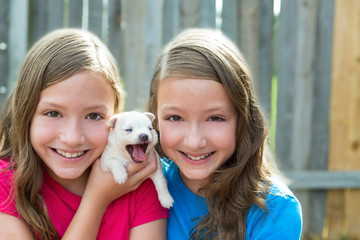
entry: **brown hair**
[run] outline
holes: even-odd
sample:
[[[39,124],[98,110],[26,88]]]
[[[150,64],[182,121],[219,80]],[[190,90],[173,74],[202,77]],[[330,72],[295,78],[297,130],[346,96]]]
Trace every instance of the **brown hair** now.
[[[245,239],[246,225],[246,216],[251,206],[255,204],[266,210],[265,198],[269,190],[271,171],[268,158],[264,155],[268,131],[265,120],[254,93],[251,77],[247,66],[240,52],[234,44],[219,32],[203,29],[188,29],[177,36],[165,47],[158,60],[151,83],[150,97],[147,110],[157,114],[157,94],[159,82],[166,78],[174,77],[198,79],[208,79],[221,83],[236,106],[238,117],[236,137],[236,149],[230,159],[214,172],[209,183],[202,190],[206,197],[209,210],[208,214],[198,219],[198,223],[192,232],[191,239]],[[158,151],[162,157],[166,157],[159,143]]]
[[[72,29],[61,29],[52,32],[40,39],[29,51],[21,68],[15,88],[4,107],[0,123],[0,135],[1,139],[0,152],[0,158],[9,157],[15,170],[14,179],[15,192],[17,211],[37,236],[43,239],[53,239],[57,234],[46,211],[46,207],[39,193],[42,185],[42,175],[41,160],[31,146],[29,133],[32,117],[38,104],[41,91],[50,86],[66,79],[82,71],[87,71],[101,74],[113,89],[115,98],[114,102],[115,112],[119,112],[123,104],[123,94],[116,62],[106,46],[94,35],[84,30]]]

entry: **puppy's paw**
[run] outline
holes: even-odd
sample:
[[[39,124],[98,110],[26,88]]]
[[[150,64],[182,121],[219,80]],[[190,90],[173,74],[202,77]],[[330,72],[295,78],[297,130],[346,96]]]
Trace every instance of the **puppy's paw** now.
[[[125,180],[126,182],[128,176],[127,175],[126,169],[125,171],[124,171],[117,169],[119,170],[113,170],[112,172],[114,179],[115,182],[119,184],[121,184],[125,183]]]
[[[114,176],[114,181],[119,184],[121,184],[125,183],[126,179],[127,181],[127,176]]]
[[[164,208],[168,208],[168,209],[173,206],[174,201],[172,197],[170,196],[172,195],[161,195],[163,196],[159,196],[159,200],[161,204]]]

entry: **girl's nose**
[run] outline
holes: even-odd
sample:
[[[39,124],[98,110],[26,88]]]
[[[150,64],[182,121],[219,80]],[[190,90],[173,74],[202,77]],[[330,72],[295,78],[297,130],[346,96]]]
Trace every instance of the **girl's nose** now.
[[[195,150],[200,149],[206,146],[207,144],[207,140],[205,131],[201,129],[201,127],[197,125],[192,125],[191,127],[190,125],[188,131],[185,132],[184,143],[187,147],[188,149],[192,149]]]
[[[78,146],[85,142],[85,137],[84,132],[79,121],[77,120],[72,119],[70,120],[65,122],[63,127],[62,125],[61,127],[60,136],[59,135],[60,141],[61,141],[68,146]]]

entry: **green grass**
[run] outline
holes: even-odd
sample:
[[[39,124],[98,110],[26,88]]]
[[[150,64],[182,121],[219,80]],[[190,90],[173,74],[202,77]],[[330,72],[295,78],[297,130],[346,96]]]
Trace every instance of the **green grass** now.
[[[275,76],[272,77],[271,88],[271,106],[270,125],[270,147],[272,152],[275,153],[276,131],[276,125],[277,105],[277,77]]]

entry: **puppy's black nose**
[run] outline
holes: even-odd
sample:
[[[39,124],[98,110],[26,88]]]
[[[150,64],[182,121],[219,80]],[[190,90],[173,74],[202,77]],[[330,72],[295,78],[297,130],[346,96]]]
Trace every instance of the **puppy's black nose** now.
[[[140,139],[143,143],[144,142],[148,141],[148,135],[146,134],[142,134],[140,135]]]

